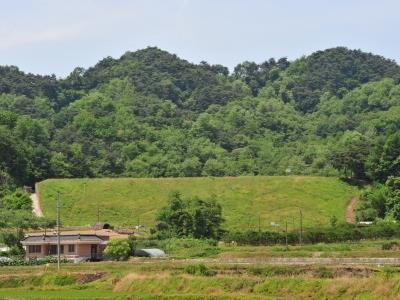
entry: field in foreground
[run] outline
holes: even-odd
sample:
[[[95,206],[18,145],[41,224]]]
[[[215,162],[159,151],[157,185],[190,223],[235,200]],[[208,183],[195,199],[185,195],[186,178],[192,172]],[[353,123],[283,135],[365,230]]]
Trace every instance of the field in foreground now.
[[[352,243],[322,244],[283,247],[279,246],[262,246],[256,247],[223,245],[199,249],[199,244],[194,244],[190,247],[177,247],[168,252],[171,257],[162,259],[146,259],[134,258],[126,262],[110,262],[71,264],[63,264],[61,272],[57,273],[55,265],[22,267],[0,267],[0,299],[180,299],[397,299],[400,291],[400,252],[396,250],[383,250],[382,246],[388,243],[399,243],[398,239],[390,240],[369,240]],[[383,262],[375,262],[379,259],[396,261],[383,266]],[[331,262],[325,263],[328,258],[335,258]]]
[[[0,269],[0,299],[168,299],[333,299],[397,299],[400,291],[400,268],[395,266],[359,265],[273,265],[260,262],[252,263],[225,263],[217,260],[203,259],[176,260],[164,259],[134,259],[128,262],[111,262],[72,264],[63,265],[61,273],[57,273],[55,265],[30,267],[4,267]]]
[[[332,216],[336,216],[339,221],[344,221],[345,209],[351,198],[358,193],[357,189],[335,178],[298,176],[282,177],[260,177],[189,178],[132,179],[128,178],[116,179],[54,179],[46,180],[38,184],[41,204],[45,216],[55,218],[55,201],[58,190],[61,194],[62,208],[62,221],[64,225],[86,225],[93,224],[97,219],[97,205],[100,210],[100,219],[113,225],[122,226],[134,225],[139,223],[149,227],[154,225],[156,215],[159,208],[165,205],[171,191],[179,191],[185,196],[215,197],[223,208],[223,215],[226,220],[225,228],[237,230],[256,229],[260,225],[262,230],[270,229],[271,221],[282,226],[287,219],[289,230],[299,227],[299,208],[301,208],[304,217],[303,222],[305,226],[327,225]]]

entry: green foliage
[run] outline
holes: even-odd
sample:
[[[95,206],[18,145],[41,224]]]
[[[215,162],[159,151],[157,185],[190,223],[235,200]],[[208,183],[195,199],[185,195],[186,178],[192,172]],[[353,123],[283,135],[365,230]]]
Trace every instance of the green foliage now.
[[[338,219],[336,216],[332,216],[330,219],[330,223],[332,227],[335,227],[337,225]]]
[[[45,228],[51,228],[55,226],[55,222],[54,219],[42,217],[34,217],[31,211],[23,210],[12,210],[0,209],[0,228],[14,228],[25,229],[32,228],[30,229]]]
[[[4,209],[13,210],[23,210],[30,211],[32,208],[32,202],[28,194],[21,191],[17,191],[13,193],[6,195],[0,199],[0,204]]]
[[[24,258],[18,257],[13,257],[9,260],[0,260],[0,267],[13,266],[34,266],[46,264],[51,263],[57,263],[57,257],[51,256],[47,256],[49,257],[44,257],[32,258],[28,260]],[[61,263],[69,263],[69,260],[64,257],[61,257]]]
[[[127,239],[113,239],[108,242],[106,249],[104,251],[105,254],[114,260],[118,260],[119,261],[123,260],[127,260],[132,252],[131,246]]]
[[[400,68],[394,61],[369,53],[365,53],[359,50],[352,50],[342,47],[338,47],[322,51],[318,51],[309,56],[301,58],[290,65],[282,77],[282,83],[289,86],[290,93],[298,109],[304,112],[309,112],[314,110],[318,104],[323,93],[327,92],[335,95],[340,96],[347,91],[355,88],[369,81],[377,81],[386,77],[399,79],[400,73]],[[287,85],[285,81],[288,81]]]
[[[1,241],[6,245],[9,247],[17,246],[18,250],[22,250],[22,246],[20,243],[20,242],[24,236],[23,231],[21,230],[17,230],[16,232],[6,231],[1,233],[0,237],[0,241]]]
[[[334,275],[331,269],[330,269],[325,266],[320,266],[315,272],[315,276],[321,278],[333,278],[334,276]]]
[[[362,220],[372,221],[379,217],[380,218],[385,218],[397,220],[400,220],[400,177],[390,176],[387,180],[385,184],[378,184],[374,185],[371,189],[364,192],[361,198],[363,201],[358,213],[358,218]]]
[[[390,242],[389,242],[382,244],[382,250],[398,250],[400,247],[399,243],[395,242],[396,241],[392,241]]]
[[[302,237],[302,242],[315,244],[318,243],[329,243],[355,241],[359,241],[363,239],[392,238],[396,238],[400,237],[400,225],[395,223],[380,223],[364,227],[359,227],[349,224],[339,224],[334,227],[318,228],[311,228],[304,231]],[[224,235],[223,240],[228,243],[235,242],[241,245],[266,245],[285,244],[286,238],[286,234],[282,232],[260,231],[262,232],[250,231],[246,231],[244,232],[229,232]],[[299,232],[288,232],[288,243],[294,245],[299,243]]]
[[[185,272],[191,275],[202,276],[211,276],[215,275],[215,272],[205,265],[203,264],[198,264],[196,265],[189,265],[185,267]]]
[[[76,68],[67,78],[59,80],[53,76],[42,76],[23,73],[15,67],[0,67],[0,181],[29,185],[46,178],[107,177],[179,177],[300,174],[330,176],[342,173],[361,178],[368,177],[383,183],[390,175],[397,176],[396,161],[398,138],[392,137],[400,128],[400,106],[399,67],[395,62],[372,54],[340,47],[319,51],[291,62],[284,58],[276,60],[271,58],[260,64],[246,61],[237,65],[231,75],[226,67],[205,63],[193,64],[158,48],[151,47],[135,52],[128,52],[117,59],[107,57],[89,69]]]
[[[400,176],[400,133],[396,132],[398,133],[388,136],[382,147],[379,143],[371,154],[370,163],[370,169],[371,177],[376,180],[384,183],[389,176]]]
[[[345,175],[351,175],[352,177],[361,178],[365,177],[365,165],[369,152],[369,143],[365,136],[357,132],[352,132],[346,131],[338,142],[331,151],[330,156],[333,166],[339,170],[343,170]],[[347,170],[351,171],[351,173],[347,174]]]
[[[157,220],[164,222],[169,226],[165,229],[173,236],[182,237],[207,238],[216,239],[222,234],[221,226],[223,221],[222,214],[222,207],[213,199],[207,200],[203,200],[197,197],[185,199],[184,200],[179,192],[173,192],[170,197],[168,205],[160,210]]]
[[[161,248],[165,249],[168,254],[172,256],[179,257],[206,257],[215,256],[220,252],[217,246],[215,240],[205,239],[183,238],[173,238],[162,241]]]
[[[171,257],[182,258],[210,257],[214,257],[220,253],[219,249],[215,240],[205,239],[183,238],[169,238],[167,239],[139,239],[135,240],[135,249],[150,248],[158,248],[164,250],[167,255]]]

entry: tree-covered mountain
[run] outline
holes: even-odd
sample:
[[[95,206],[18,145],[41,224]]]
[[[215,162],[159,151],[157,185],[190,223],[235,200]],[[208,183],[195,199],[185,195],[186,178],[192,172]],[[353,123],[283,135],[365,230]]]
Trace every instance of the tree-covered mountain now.
[[[298,174],[329,175],[341,174],[384,182],[389,175],[400,175],[395,161],[399,156],[395,136],[400,127],[400,67],[393,61],[370,53],[338,47],[317,52],[290,62],[286,58],[268,59],[260,64],[247,61],[240,64],[230,73],[226,67],[207,63],[193,64],[158,48],[148,48],[134,52],[128,52],[117,59],[107,57],[89,69],[76,68],[67,78],[58,79],[53,76],[42,76],[23,73],[15,67],[0,67],[0,179],[2,184],[29,184],[49,177],[118,177],[122,176],[143,177],[218,176]]]

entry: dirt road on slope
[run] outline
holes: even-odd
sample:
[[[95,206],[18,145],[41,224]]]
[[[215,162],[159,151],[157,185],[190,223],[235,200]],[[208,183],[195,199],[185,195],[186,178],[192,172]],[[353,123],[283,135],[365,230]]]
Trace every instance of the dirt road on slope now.
[[[356,219],[355,213],[355,209],[359,200],[359,196],[354,196],[351,200],[346,209],[346,213],[345,218],[347,223],[355,223]]]
[[[38,196],[37,193],[32,193],[30,197],[32,201],[32,210],[33,214],[37,216],[38,217],[43,217],[43,213],[40,206],[40,201]]]

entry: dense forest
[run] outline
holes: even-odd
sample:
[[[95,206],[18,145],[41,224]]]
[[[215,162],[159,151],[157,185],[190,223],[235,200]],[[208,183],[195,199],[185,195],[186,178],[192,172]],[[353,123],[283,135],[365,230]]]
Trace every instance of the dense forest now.
[[[376,183],[376,188],[365,196],[361,218],[369,219],[389,214],[400,217],[400,204],[393,202],[399,184],[393,176],[400,176],[400,66],[394,61],[370,53],[339,47],[316,52],[293,61],[271,58],[261,63],[246,61],[236,66],[232,72],[222,65],[194,64],[157,48],[151,47],[134,52],[128,52],[117,59],[107,57],[89,69],[77,68],[65,78],[27,74],[12,66],[0,66],[0,182],[4,191],[16,186],[27,185],[48,178],[103,177],[177,177],[299,174],[350,177]],[[376,201],[379,193],[383,195],[382,202]]]

